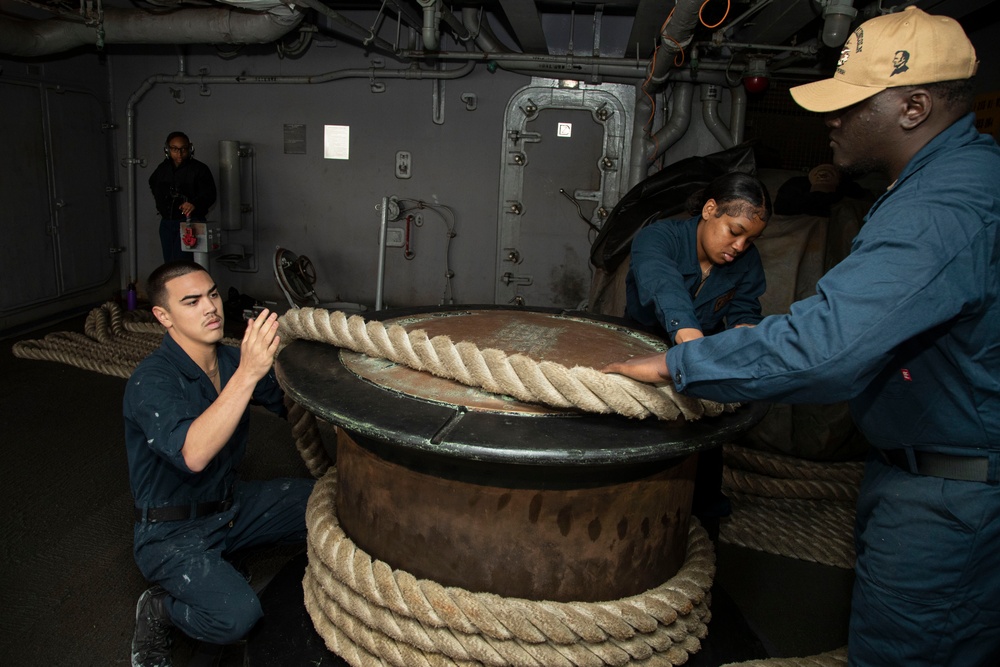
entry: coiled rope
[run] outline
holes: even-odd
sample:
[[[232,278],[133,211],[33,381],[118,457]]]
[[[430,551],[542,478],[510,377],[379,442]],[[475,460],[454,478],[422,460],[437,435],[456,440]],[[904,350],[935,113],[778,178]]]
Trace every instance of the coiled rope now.
[[[378,321],[366,321],[358,315],[346,316],[343,312],[311,308],[291,309],[281,317],[279,333],[284,343],[297,339],[323,342],[378,358],[386,359],[415,370],[427,372],[496,394],[511,396],[520,401],[605,414],[614,413],[636,418],[654,416],[663,420],[674,420],[682,416],[690,420],[734,410],[736,406],[688,397],[678,393],[669,382],[656,387],[619,375],[609,375],[592,368],[578,366],[571,368],[549,361],[538,362],[520,354],[509,355],[497,349],[481,350],[471,342],[453,343],[449,337],[441,335],[431,338],[422,330],[408,331],[398,324],[387,327]]]
[[[733,515],[720,523],[719,539],[723,542],[765,552],[852,570],[855,560],[853,533],[855,503],[863,470],[862,463],[815,463],[788,456],[757,451],[729,444],[724,446],[723,488],[733,504]]]
[[[152,319],[152,314],[144,311],[132,311],[126,315],[118,304],[109,302],[90,311],[85,322],[85,335],[73,332],[59,332],[48,334],[43,340],[26,340],[15,343],[12,348],[14,356],[28,359],[53,361],[117,377],[128,378],[140,361],[160,345],[164,331],[156,321],[149,322],[146,316]]]
[[[288,420],[292,427],[291,431],[298,451],[311,475],[317,479],[322,478],[334,464],[324,445],[315,416],[291,398],[285,394],[284,403],[288,412]]]
[[[289,419],[297,447],[312,475],[321,479],[308,508],[310,564],[303,583],[307,610],[330,649],[353,665],[397,664],[375,656],[392,655],[398,661],[403,652],[415,661],[404,665],[451,665],[494,664],[450,655],[508,655],[535,661],[503,663],[539,665],[531,640],[538,636],[518,619],[534,619],[519,606],[499,613],[519,631],[515,632],[494,618],[497,596],[480,597],[477,608],[466,597],[487,595],[452,589],[393,570],[356,548],[338,526],[335,510],[335,470],[322,442],[315,416],[297,404],[289,403]],[[853,567],[853,545],[850,541],[853,506],[823,497],[826,492],[810,488],[802,502],[786,496],[803,496],[800,480],[816,480],[856,487],[861,475],[861,464],[809,463],[790,457],[726,445],[727,491],[733,499],[734,512],[720,527],[720,540],[760,551],[842,567]],[[118,304],[109,302],[89,312],[83,334],[68,332],[50,334],[42,340],[19,341],[11,348],[16,357],[58,362],[126,379],[142,359],[159,346],[164,331],[148,311],[124,312]],[[657,626],[672,642],[656,641],[667,650],[634,660],[624,647],[625,662],[580,664],[682,664],[706,636],[710,579],[705,581],[705,565],[691,564],[692,556],[712,549],[700,528],[692,527],[688,544],[689,559],[678,574],[702,571],[689,582],[671,588],[676,577],[656,589],[667,599],[661,605],[652,600]],[[586,642],[629,641],[644,632],[629,635],[627,619],[640,614],[613,606],[635,598],[610,603],[535,603],[516,599],[512,605],[539,604],[545,612],[554,604],[557,619]],[[846,648],[814,656],[730,663],[727,667],[840,667],[846,664]],[[388,626],[392,633],[410,631],[419,650],[391,648],[397,641],[388,630],[374,630],[362,619],[402,607],[400,600],[414,607],[413,616],[394,619]],[[457,638],[472,642],[463,630],[483,625],[488,631],[481,647],[465,648]],[[817,513],[831,515],[830,526],[817,533],[812,512],[800,502],[817,503]],[[575,609],[612,605],[592,620]],[[575,665],[555,642],[556,661],[544,664]],[[517,648],[493,648],[497,635],[512,640]],[[751,493],[755,487],[766,489],[776,499]],[[841,546],[806,547],[827,539]],[[777,536],[774,529],[784,524],[795,528]],[[449,653],[435,649],[437,641],[452,647]],[[333,625],[333,618],[345,618],[345,629]],[[572,648],[571,655],[579,659],[591,657]],[[444,624],[443,619],[457,620],[458,630]],[[822,510],[823,503],[837,503],[836,510]],[[226,344],[239,345],[238,339],[224,339]],[[678,615],[670,624],[670,608]],[[714,572],[714,555],[707,562]],[[699,588],[704,595],[695,603]],[[422,619],[431,630],[423,629]]]
[[[374,665],[401,667],[473,665],[532,667],[599,667],[603,665],[679,665],[687,661],[690,653],[698,651],[710,618],[709,593],[714,577],[714,551],[704,529],[693,520],[688,536],[686,561],[676,575],[662,585],[639,595],[608,602],[556,602],[534,601],[473,592],[418,579],[370,557],[343,533],[336,515],[336,476],[331,470],[317,484],[307,506],[309,562],[304,581],[306,606],[317,630],[331,650],[356,667]]]
[[[720,667],[842,667],[848,665],[847,646],[835,650],[807,657],[789,658],[778,658],[762,660],[754,660],[737,663],[728,663]]]

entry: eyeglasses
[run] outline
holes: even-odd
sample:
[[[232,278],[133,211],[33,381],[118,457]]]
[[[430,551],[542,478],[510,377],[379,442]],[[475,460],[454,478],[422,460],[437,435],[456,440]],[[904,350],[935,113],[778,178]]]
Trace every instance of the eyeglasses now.
[[[181,153],[189,152],[191,146],[187,145],[183,146],[179,146],[169,145],[168,147],[170,152],[174,152]]]

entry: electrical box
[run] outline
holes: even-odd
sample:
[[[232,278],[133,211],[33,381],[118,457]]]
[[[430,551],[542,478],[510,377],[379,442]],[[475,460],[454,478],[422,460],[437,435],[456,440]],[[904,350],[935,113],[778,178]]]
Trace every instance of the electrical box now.
[[[404,229],[390,227],[386,229],[386,247],[403,247],[404,243]]]
[[[395,176],[400,179],[409,179],[411,176],[411,154],[407,151],[399,151],[396,153],[395,172]]]
[[[186,252],[201,253],[207,253],[219,250],[221,243],[221,230],[219,222],[185,222],[180,224],[180,237],[181,249]]]

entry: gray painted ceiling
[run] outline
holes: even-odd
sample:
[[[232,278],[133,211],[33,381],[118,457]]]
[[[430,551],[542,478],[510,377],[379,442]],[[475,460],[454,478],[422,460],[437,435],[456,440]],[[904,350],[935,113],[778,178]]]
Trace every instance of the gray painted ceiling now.
[[[829,3],[857,10],[850,27],[880,13],[914,4],[931,13],[953,16],[969,29],[996,22],[1000,3],[984,0],[744,0],[680,0],[701,5],[702,19],[694,29],[693,40],[704,60],[728,61],[744,68],[755,51],[775,57],[771,68],[792,67],[800,69],[832,64],[840,47],[823,43],[824,9]],[[498,34],[498,45],[515,53],[546,55],[573,53],[599,58],[648,58],[652,54],[666,16],[674,6],[673,0],[459,0],[437,6],[449,14],[438,29],[441,36],[458,35],[463,29],[463,10],[477,12],[483,10]],[[92,30],[96,21],[80,18],[81,6],[112,11],[115,7],[134,16],[145,14],[162,21],[181,10],[204,10],[207,23],[209,9],[245,7],[251,14],[278,5],[279,0],[230,0],[226,3],[207,0],[111,0],[82,3],[75,0],[0,0],[0,54],[32,57],[80,47],[59,29],[86,24]],[[363,10],[384,12],[385,18],[377,40],[369,40],[368,48],[387,50],[399,46],[392,34],[397,20],[419,33],[424,24],[425,5],[436,0],[319,0],[284,0],[304,16],[295,25],[362,44],[368,28],[346,19],[344,15]],[[174,30],[153,29],[126,33],[109,25],[107,45],[126,43],[138,45],[180,43],[270,43],[295,37],[296,31],[286,25],[285,31],[254,31],[220,40],[195,28],[188,17],[186,24],[177,24]],[[573,39],[583,26],[590,34],[589,40]],[[442,39],[441,45],[458,43]],[[133,25],[142,21],[129,18]]]

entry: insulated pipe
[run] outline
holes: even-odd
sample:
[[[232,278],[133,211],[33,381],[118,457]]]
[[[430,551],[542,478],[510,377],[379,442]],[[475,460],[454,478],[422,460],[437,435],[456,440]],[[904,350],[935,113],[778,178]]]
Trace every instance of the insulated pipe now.
[[[673,84],[673,101],[672,112],[667,122],[654,134],[655,140],[655,152],[650,161],[656,160],[658,158],[684,135],[690,125],[692,114],[691,109],[694,85],[688,82],[678,82]]]
[[[58,54],[78,47],[105,44],[259,44],[270,43],[285,35],[300,24],[304,16],[301,12],[285,13],[248,13],[225,8],[183,9],[166,14],[153,14],[136,10],[105,9],[101,21],[90,24],[71,22],[61,19],[49,19],[41,21],[21,21],[0,16],[0,53],[11,56],[30,57]]]
[[[316,84],[351,78],[442,79],[455,79],[468,75],[475,66],[473,62],[468,62],[462,67],[451,70],[421,70],[413,67],[393,70],[374,68],[340,70],[311,76],[189,76],[185,74],[185,59],[180,56],[178,75],[154,75],[147,78],[129,98],[126,109],[127,155],[123,162],[128,168],[127,176],[128,192],[128,232],[131,276],[138,276],[138,258],[136,250],[137,226],[136,180],[135,167],[139,161],[135,156],[135,107],[145,94],[157,84],[166,83],[206,85],[211,84]]]
[[[646,138],[642,127],[638,122],[634,123],[633,131],[629,181],[632,187],[644,179],[648,171],[649,164],[660,156],[665,150],[678,141],[689,126],[692,115],[693,86],[686,86],[682,89],[675,88],[675,101],[674,112],[667,124],[657,132],[655,149]],[[674,69],[668,73],[668,80],[677,84],[714,84],[718,86],[729,85],[726,73],[727,65],[720,63],[709,63],[701,62],[698,71]],[[646,118],[651,112],[650,100],[643,91],[641,84],[637,88],[635,119]],[[738,120],[742,128],[743,116]],[[745,104],[741,109],[741,114],[745,109]],[[656,154],[650,154],[651,148]]]
[[[665,21],[660,34],[661,43],[654,53],[654,59],[645,69],[649,74],[642,83],[637,86],[636,103],[632,134],[629,182],[634,185],[642,181],[648,173],[649,156],[649,144],[644,135],[644,129],[637,119],[647,117],[652,111],[652,106],[647,101],[647,95],[650,99],[661,90],[674,66],[674,60],[678,52],[692,41],[695,28],[698,24],[701,0],[677,0],[674,8]]]
[[[643,88],[651,94],[657,92],[667,80],[667,75],[674,66],[674,58],[679,51],[691,43],[695,29],[699,22],[699,11],[704,0],[678,0],[672,12],[668,17],[660,34],[661,43],[657,50],[656,59],[648,78]]]
[[[640,119],[648,118],[653,111],[653,102],[651,96],[645,92],[642,83],[637,83],[636,88],[636,99],[634,107],[633,122],[630,152],[630,164],[628,176],[628,189],[632,188],[647,177],[649,168],[649,162],[647,158],[649,154],[649,143],[646,138],[644,125]]]
[[[703,85],[701,95],[703,118],[706,125],[715,138],[719,141],[723,149],[727,149],[734,146],[733,140],[731,135],[718,118],[718,107],[721,95],[721,88],[717,85],[711,84],[709,85]]]

